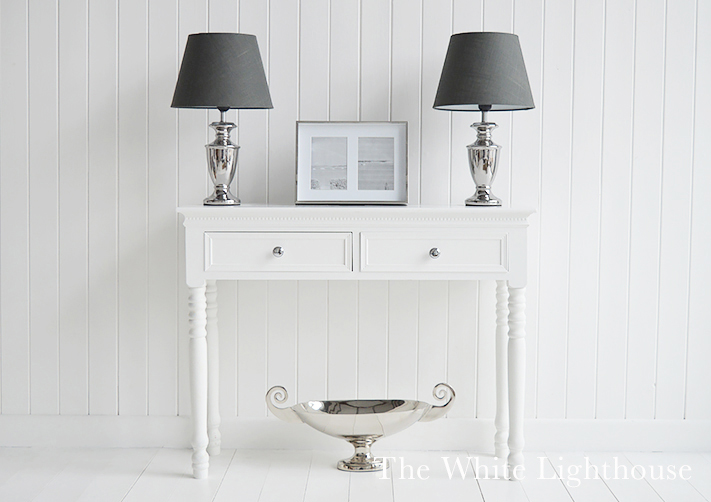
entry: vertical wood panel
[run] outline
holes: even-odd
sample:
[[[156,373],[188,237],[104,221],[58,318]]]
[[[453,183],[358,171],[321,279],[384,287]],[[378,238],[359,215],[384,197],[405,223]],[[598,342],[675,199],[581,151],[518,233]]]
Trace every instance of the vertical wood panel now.
[[[30,412],[29,319],[29,259],[28,255],[29,219],[29,190],[27,165],[28,149],[28,106],[27,3],[11,0],[3,0],[0,4],[0,90],[0,309],[0,348],[2,352],[0,412],[7,414],[26,414]]]
[[[57,5],[35,0],[29,2],[29,17],[31,25],[29,32],[29,127],[31,132],[41,127],[43,134],[30,134],[28,166],[32,200],[29,211],[30,347],[31,365],[30,405],[32,413],[49,414],[59,414],[58,394],[59,358],[58,316],[58,147],[57,56]]]
[[[417,2],[410,0],[393,0],[392,15],[392,42],[391,99],[392,121],[408,121],[408,200],[410,204],[419,204],[420,184],[419,168],[420,164],[420,122],[421,64],[420,46],[421,42],[421,1]]]
[[[447,204],[451,199],[449,194],[451,166],[450,112],[438,110],[432,108],[451,33],[451,3],[443,5],[441,1],[431,0],[423,0],[422,36],[422,57],[421,134],[421,163],[420,170],[421,196],[420,200],[422,204]]]
[[[668,419],[683,419],[688,321],[689,259],[691,220],[691,195],[694,104],[694,54],[695,42],[696,8],[694,0],[685,0],[668,5],[666,23],[666,61],[664,117],[664,129],[660,267],[659,310],[657,364],[656,411],[655,418]]]
[[[178,258],[179,249],[183,243],[178,241],[178,225],[182,226],[175,211],[178,193],[177,152],[177,113],[168,107],[177,75],[178,44],[177,35],[177,4],[172,0],[151,0],[148,5],[148,123],[148,312],[148,412],[152,415],[175,415],[177,411],[178,338],[181,325],[186,324],[187,317],[178,319],[178,304],[184,304],[187,297],[181,295],[177,277],[179,271],[184,268]]]
[[[218,321],[219,343],[220,405],[220,414],[222,418],[237,416],[237,369],[238,339],[237,320],[238,298],[238,281],[218,281]]]
[[[479,121],[481,117],[480,113],[455,112],[451,114],[451,179],[450,188],[451,196],[450,203],[454,205],[460,205],[475,192],[475,186],[470,171],[466,146],[474,141],[477,133],[470,127],[472,123]],[[452,33],[483,31],[482,7],[484,0],[452,0]],[[509,141],[504,142],[503,137],[499,135],[497,130],[495,143],[502,144],[505,149],[510,148]],[[490,116],[491,120],[498,121],[502,114],[498,113]],[[502,186],[497,182],[496,187]]]
[[[358,341],[357,352],[358,356],[357,371],[357,397],[361,399],[374,399],[381,398],[387,394],[387,378],[388,304],[388,281],[361,281],[358,290]]]
[[[569,216],[571,153],[570,141],[572,113],[573,15],[572,5],[566,1],[546,2],[544,44],[544,83],[542,101],[542,135],[541,145],[543,166],[540,208],[540,255],[541,281],[539,287],[539,325],[537,351],[538,355],[537,418],[563,418],[565,410],[566,355],[567,324],[566,326],[568,271]]]
[[[88,254],[87,225],[88,177],[87,67],[88,45],[88,8],[86,0],[72,0],[59,3],[59,51],[58,55],[59,137],[59,369],[59,405],[61,414],[84,415],[88,413],[88,310],[87,272]]]
[[[299,90],[299,120],[328,120],[329,66],[329,0],[313,0],[301,3],[300,19]]]
[[[207,111],[198,109],[176,109],[178,120],[178,201],[179,205],[190,205],[201,204],[203,199],[207,196],[207,166],[204,146],[209,141],[210,134]],[[208,0],[179,0],[178,7],[178,65],[182,60],[185,48],[189,34],[195,33],[206,32],[208,27]]]
[[[328,296],[329,290],[327,281],[299,281],[297,297],[298,320],[297,329],[297,386],[296,391],[299,401],[327,398],[328,344]]]
[[[208,30],[211,32],[236,32],[238,27],[239,11],[241,3],[250,3],[231,0],[208,0]]]
[[[541,164],[541,129],[543,70],[543,0],[532,2],[518,0],[514,6],[514,31],[519,36],[528,76],[536,108],[522,113],[514,113],[512,120],[511,163],[511,206],[539,210],[542,163]],[[528,280],[526,300],[526,340],[527,347],[525,413],[528,418],[535,417],[536,401],[538,321],[539,245],[539,214],[535,213],[529,219],[528,242]]]
[[[358,383],[357,379],[358,361],[358,297],[359,282],[353,281],[329,281],[328,290],[328,390],[328,399],[348,399],[357,396]]]
[[[266,417],[266,405],[264,399],[267,389],[267,285],[266,281],[239,281],[238,324],[238,416],[243,417]],[[289,405],[295,404],[294,393],[291,391]],[[284,385],[288,382],[280,382],[273,385]]]
[[[117,6],[115,1],[92,4],[89,10],[89,86],[88,93],[89,117],[89,290],[89,414],[112,415],[117,414],[117,345],[118,341],[117,288],[117,213],[118,209],[117,190]]]
[[[708,307],[708,286],[711,282],[711,270],[708,266],[708,258],[711,254],[711,213],[707,209],[706,195],[711,189],[711,174],[707,168],[711,163],[711,152],[706,146],[707,139],[711,136],[711,93],[708,92],[706,83],[711,81],[711,60],[705,56],[711,52],[711,30],[698,30],[695,57],[696,69],[693,176],[692,181],[692,232],[690,266],[688,358],[687,369],[687,383],[685,399],[685,419],[711,419],[711,388],[708,384],[708,354],[711,354],[711,339],[708,335],[708,328],[711,324],[711,311]],[[711,21],[711,2],[698,2],[696,26],[708,26]]]
[[[596,402],[596,417],[621,419],[624,415],[626,362],[629,255],[629,241],[632,128],[632,104],[634,72],[634,0],[607,3],[605,25],[605,56],[601,196],[600,258],[597,385]]]
[[[387,396],[392,399],[417,399],[418,367],[418,331],[419,281],[390,281],[388,295],[388,383]]]
[[[266,203],[268,195],[268,171],[267,167],[268,151],[268,119],[270,112],[266,110],[239,110],[239,129],[237,135],[241,146],[239,156],[239,197],[243,203]],[[266,1],[259,2],[241,1],[239,5],[239,32],[253,34],[257,37],[261,57],[268,82],[270,79],[269,14],[268,10],[270,3]],[[271,90],[272,99],[276,100],[273,90]],[[284,104],[274,101],[276,107]]]
[[[361,0],[361,22],[360,45],[361,78],[360,83],[361,92],[360,120],[369,121],[385,121],[390,120],[391,113],[390,106],[390,74],[391,46],[390,41],[392,25],[391,14],[391,0]]]
[[[628,332],[626,418],[639,419],[650,419],[654,417],[655,372],[656,366],[656,327],[658,319],[657,300],[658,296],[662,145],[662,128],[664,85],[664,45],[665,1],[659,0],[653,2],[636,2],[636,29],[634,117],[631,201],[630,246],[629,321]]]
[[[270,2],[269,53],[270,90],[274,107],[269,113],[269,155],[268,175],[269,193],[267,201],[272,204],[291,204],[295,199],[294,177],[295,155],[295,121],[298,117],[298,56],[299,52],[298,33],[298,2],[294,0],[283,2]]]
[[[418,400],[431,402],[433,387],[439,383],[447,381],[448,329],[448,289],[446,281],[422,281],[420,285],[418,312],[418,369],[417,382]]]
[[[330,30],[329,93],[329,115],[328,120],[337,121],[353,121],[358,119],[359,94],[360,90],[359,79],[360,62],[359,53],[359,38],[360,14],[359,10],[360,0],[330,0]]]
[[[477,346],[476,351],[477,358],[476,401],[476,418],[494,418],[496,401],[495,394],[495,374],[496,364],[495,352],[496,308],[496,281],[487,280],[479,281],[478,300]]]
[[[119,49],[118,104],[119,124],[118,179],[119,201],[118,229],[119,257],[118,266],[119,338],[119,415],[147,415],[147,365],[148,361],[147,308],[148,243],[147,238],[147,68],[147,13],[145,1],[139,0],[121,0],[119,7]]]
[[[604,48],[605,8],[603,1],[576,3],[575,15],[573,95],[570,191],[570,232],[568,294],[568,316],[566,404],[565,417],[594,419],[596,373],[595,360],[598,302],[598,266],[600,202],[600,177],[602,133],[603,65]]]
[[[470,417],[476,417],[477,369],[477,347],[478,335],[477,331],[478,317],[478,290],[476,281],[450,281],[448,285],[448,328],[447,381],[454,389],[457,394],[457,404],[448,414],[449,418]]]
[[[297,386],[297,313],[298,289],[296,281],[262,281],[266,283],[267,294],[266,317],[267,335],[267,360],[267,389],[277,384],[286,388],[295,403],[300,402]],[[247,381],[252,381],[257,374],[251,373]],[[252,353],[247,347],[247,357]],[[246,404],[253,407],[256,404],[251,402]]]

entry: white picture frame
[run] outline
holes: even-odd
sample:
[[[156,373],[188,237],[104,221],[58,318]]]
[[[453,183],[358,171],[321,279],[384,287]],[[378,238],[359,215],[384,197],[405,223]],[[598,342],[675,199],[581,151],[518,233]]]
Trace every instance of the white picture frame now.
[[[407,205],[407,122],[325,122],[297,121],[296,204],[382,204]]]

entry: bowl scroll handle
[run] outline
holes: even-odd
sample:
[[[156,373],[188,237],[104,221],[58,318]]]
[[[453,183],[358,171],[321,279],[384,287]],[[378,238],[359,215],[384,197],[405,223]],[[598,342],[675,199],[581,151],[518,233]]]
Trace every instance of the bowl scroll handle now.
[[[422,422],[426,422],[435,420],[444,416],[451,407],[455,399],[455,393],[451,386],[445,383],[438,383],[433,390],[433,395],[436,400],[440,402],[447,401],[441,406],[432,406],[424,416],[419,420]]]
[[[274,386],[267,391],[266,398],[266,403],[269,409],[275,416],[283,421],[290,423],[301,423],[302,421],[296,413],[291,407],[281,408],[277,407],[274,403],[284,403],[288,398],[288,394],[285,388],[281,386]]]

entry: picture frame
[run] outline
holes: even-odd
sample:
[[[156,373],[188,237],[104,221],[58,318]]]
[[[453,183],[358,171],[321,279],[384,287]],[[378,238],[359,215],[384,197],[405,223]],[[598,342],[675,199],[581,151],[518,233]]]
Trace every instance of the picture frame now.
[[[352,204],[407,205],[407,122],[331,122],[297,121],[296,174],[296,204]]]

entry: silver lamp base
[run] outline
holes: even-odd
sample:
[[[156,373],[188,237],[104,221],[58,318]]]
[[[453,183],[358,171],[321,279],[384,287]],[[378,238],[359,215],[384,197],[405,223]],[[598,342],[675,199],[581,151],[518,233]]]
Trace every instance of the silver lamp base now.
[[[211,123],[210,127],[214,129],[216,133],[215,140],[205,146],[206,150],[209,175],[214,185],[214,192],[203,201],[203,205],[216,206],[233,206],[240,205],[240,199],[231,193],[231,186],[237,172],[237,166],[239,147],[231,142],[230,138],[231,130],[237,126],[230,122],[225,122],[225,111],[221,110],[221,121]],[[237,187],[234,189],[238,192]]]
[[[491,194],[490,187],[486,186],[477,186],[477,190],[475,194],[465,200],[465,206],[502,206],[502,201],[498,198]]]
[[[491,140],[491,132],[498,126],[494,123],[487,122],[483,114],[482,121],[471,125],[477,132],[477,138],[475,142],[467,146],[471,175],[477,187],[475,194],[465,201],[466,206],[502,206],[502,201],[491,193],[491,185],[496,175],[498,163],[498,154],[501,147]]]
[[[220,206],[233,206],[240,205],[240,200],[232,194],[231,194],[227,185],[216,185],[213,194],[203,200],[203,205]]]

